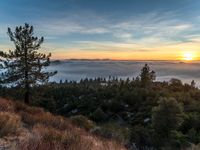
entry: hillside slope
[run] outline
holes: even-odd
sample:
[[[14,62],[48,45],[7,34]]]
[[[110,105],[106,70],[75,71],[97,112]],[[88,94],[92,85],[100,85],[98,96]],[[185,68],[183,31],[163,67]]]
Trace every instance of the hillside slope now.
[[[16,102],[0,98],[0,150],[65,150],[63,149],[72,150],[126,150],[123,146],[118,143],[114,141],[97,137],[89,133],[84,130],[77,127],[72,123],[70,119],[67,119],[60,116],[56,116],[48,112],[45,112],[42,108],[32,107],[26,105],[20,102]]]

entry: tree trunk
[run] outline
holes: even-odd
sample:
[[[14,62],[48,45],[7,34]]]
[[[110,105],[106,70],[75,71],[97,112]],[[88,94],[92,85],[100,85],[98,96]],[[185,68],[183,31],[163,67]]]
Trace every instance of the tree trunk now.
[[[30,94],[29,90],[29,86],[30,85],[26,84],[25,91],[26,89],[24,102],[27,104],[29,104],[29,92]]]
[[[24,102],[27,104],[29,104],[29,96],[30,90],[29,87],[30,89],[29,84],[28,67],[28,62],[27,53],[27,49],[25,45],[25,95],[24,99],[25,97]]]
[[[24,99],[25,97],[24,102],[27,104],[29,104],[29,98],[30,92],[30,88],[28,78],[29,80],[28,75],[28,70],[25,70],[25,95]]]

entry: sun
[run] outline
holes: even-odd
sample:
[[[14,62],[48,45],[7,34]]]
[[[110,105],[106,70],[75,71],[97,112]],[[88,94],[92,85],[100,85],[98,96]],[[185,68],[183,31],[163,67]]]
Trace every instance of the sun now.
[[[190,61],[194,60],[194,54],[192,53],[187,52],[183,54],[183,58],[182,59],[186,61]]]

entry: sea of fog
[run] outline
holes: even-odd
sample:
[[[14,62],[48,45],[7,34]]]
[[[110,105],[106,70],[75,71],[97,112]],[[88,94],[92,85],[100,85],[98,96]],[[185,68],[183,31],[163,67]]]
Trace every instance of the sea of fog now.
[[[200,62],[187,63],[174,61],[173,62],[167,61],[122,61],[100,60],[66,60],[64,61],[56,61],[52,63],[48,70],[51,71],[57,70],[59,72],[53,77],[51,77],[51,81],[55,81],[58,82],[61,80],[69,80],[78,81],[82,78],[86,78],[104,77],[109,78],[107,77],[112,76],[125,79],[124,78],[128,77],[132,78],[138,76],[142,67],[143,67],[145,63],[149,64],[150,68],[156,72],[156,80],[159,81],[168,81],[172,78],[176,78],[180,79],[185,83],[189,83],[193,80],[195,80],[197,86],[200,87]]]

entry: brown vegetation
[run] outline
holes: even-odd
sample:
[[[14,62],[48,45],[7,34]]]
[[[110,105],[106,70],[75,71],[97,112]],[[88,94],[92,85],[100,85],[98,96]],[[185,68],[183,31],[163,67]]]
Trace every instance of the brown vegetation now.
[[[21,120],[19,116],[8,112],[0,112],[0,137],[7,136],[7,135],[16,133],[20,128],[21,126]]]
[[[59,116],[55,116],[48,112],[45,112],[43,109],[35,107],[31,107],[19,102],[15,102],[3,99],[0,99],[0,147],[2,147],[1,142],[6,140],[8,146],[4,149],[11,149],[22,150],[53,150],[51,149],[58,150],[66,150],[64,149],[73,150],[121,150],[126,149],[118,143],[114,141],[109,140],[94,136],[84,130],[74,125],[74,119],[73,122],[69,119]],[[15,137],[14,140],[9,141],[10,137]]]

